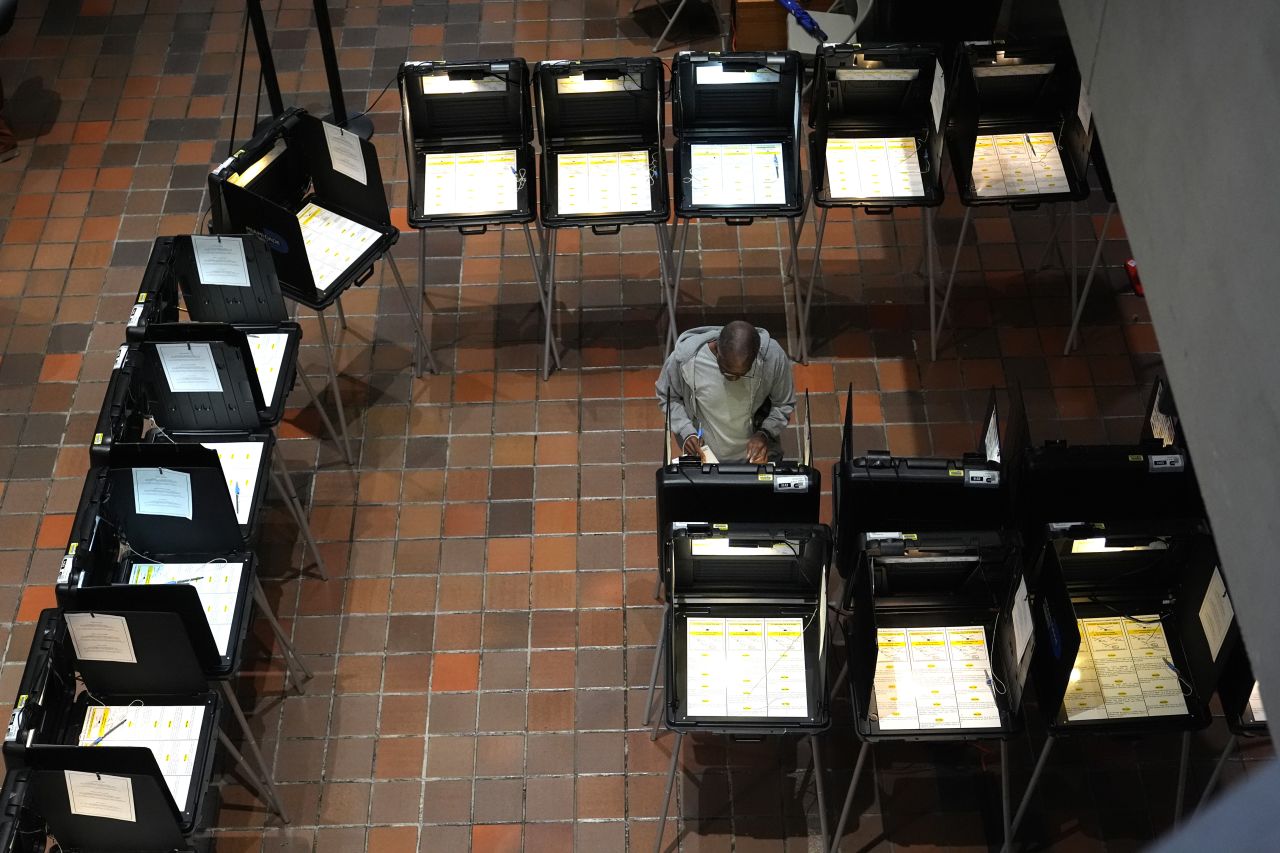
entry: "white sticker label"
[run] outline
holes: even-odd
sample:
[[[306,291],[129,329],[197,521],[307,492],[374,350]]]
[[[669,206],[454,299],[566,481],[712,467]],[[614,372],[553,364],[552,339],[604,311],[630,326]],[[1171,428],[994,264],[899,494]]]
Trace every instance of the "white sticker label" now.
[[[1000,479],[1000,472],[992,470],[982,470],[966,469],[965,473],[967,485],[982,487],[995,487],[999,485]]]
[[[1219,568],[1215,567],[1199,610],[1199,618],[1210,648],[1212,658],[1216,661],[1220,650],[1234,618],[1234,610]]]
[[[137,303],[131,309],[128,321],[127,326],[131,328],[137,326],[140,320],[144,306],[142,303]]]
[[[22,710],[25,705],[27,698],[27,694],[20,694],[11,715],[5,738],[6,742],[15,741],[18,735],[22,718]]]
[[[809,488],[809,476],[804,474],[792,475],[785,475],[779,474],[774,477],[773,484],[773,490],[776,492],[806,492]]]
[[[60,568],[57,579],[57,584],[65,584],[69,582],[70,576],[74,563],[74,556],[70,554],[66,554],[62,559]]]
[[[363,185],[367,185],[367,175],[360,137],[356,134],[326,122],[322,123],[332,167],[336,171]]]
[[[137,663],[127,619],[122,616],[84,612],[64,614],[77,658],[82,661],[96,661],[126,663]]]
[[[137,822],[131,778],[127,777],[69,770],[64,770],[69,806],[72,814],[84,816],[105,818],[131,822]]]
[[[120,346],[117,356],[113,364],[113,370],[119,369],[124,363],[128,350],[128,345],[126,344]]]
[[[865,534],[866,541],[870,542],[884,540],[899,540],[903,539],[903,533],[899,532],[869,532]]]
[[[1148,468],[1149,472],[1174,472],[1183,470],[1184,466],[1184,459],[1182,455],[1178,454],[1153,454],[1148,457]]]

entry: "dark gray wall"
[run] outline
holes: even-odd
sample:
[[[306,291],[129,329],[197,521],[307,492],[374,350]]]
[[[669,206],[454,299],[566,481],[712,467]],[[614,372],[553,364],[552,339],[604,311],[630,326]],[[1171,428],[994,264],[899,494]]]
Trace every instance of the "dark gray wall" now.
[[[1091,101],[1126,226],[1214,528],[1227,582],[1268,708],[1280,711],[1280,3],[1242,0],[1060,0]]]

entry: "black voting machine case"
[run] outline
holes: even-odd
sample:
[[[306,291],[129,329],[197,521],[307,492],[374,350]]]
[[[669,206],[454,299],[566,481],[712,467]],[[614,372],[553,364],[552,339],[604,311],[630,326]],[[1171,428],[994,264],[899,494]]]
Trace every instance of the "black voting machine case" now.
[[[664,144],[663,65],[657,57],[598,60],[544,61],[537,64],[534,74],[535,107],[541,148],[540,219],[547,228],[589,226],[599,229],[634,223],[663,223],[668,219],[670,205]],[[561,210],[559,157],[643,150],[649,159],[650,206],[645,210],[599,213],[567,212]]]
[[[800,163],[801,145],[800,94],[804,66],[796,51],[711,53],[685,51],[674,57],[671,82],[674,141],[673,147],[677,215],[681,217],[723,217],[732,222],[746,224],[755,216],[798,216],[803,212],[804,200]],[[782,203],[700,203],[694,199],[695,182],[706,180],[697,164],[692,146],[730,145],[742,150],[732,156],[756,159],[749,149],[756,144],[779,144],[781,155],[772,161],[776,179],[783,183],[784,197]]]
[[[527,223],[536,219],[536,162],[533,144],[533,115],[530,103],[530,76],[525,59],[513,59],[460,62],[407,62],[400,66],[399,77],[406,157],[411,166],[408,173],[409,196],[408,221],[414,228],[458,227],[465,232],[483,232],[489,224]],[[429,200],[424,197],[426,158],[444,154],[464,155],[508,150],[515,156],[516,206],[512,209],[465,212],[433,212]]]
[[[398,231],[392,226],[375,147],[366,140],[359,140],[367,180],[363,184],[334,168],[329,155],[322,121],[297,108],[286,111],[209,175],[214,232],[220,234],[252,233],[262,238],[272,250],[281,289],[291,298],[308,307],[321,311],[337,299],[348,286],[363,284],[372,275],[374,263],[398,240]],[[302,228],[297,215],[310,202],[378,233],[348,263],[341,274],[322,288],[317,284],[304,242]]]
[[[1089,192],[1086,172],[1091,144],[1091,127],[1084,126],[1079,118],[1081,79],[1070,44],[1057,41],[1019,42],[968,42],[957,52],[948,99],[946,142],[961,200],[965,205],[1002,204],[1032,207],[1044,202],[1083,200]],[[975,142],[979,135],[1030,134],[1052,131],[1067,180],[1066,192],[978,196],[972,176]]]
[[[830,724],[826,677],[826,581],[831,554],[830,531],[824,524],[678,524],[672,535],[664,566],[672,605],[666,610],[671,643],[667,645],[665,719],[668,729],[685,732],[707,731],[753,735],[819,732]],[[688,624],[690,620],[725,620],[726,657],[734,653],[730,619],[760,620],[762,631],[759,642],[767,667],[766,682],[740,686],[769,704],[744,706],[738,714],[699,713],[700,706],[690,694],[701,674],[691,671],[688,664]],[[794,656],[797,645],[802,649],[805,693],[803,711],[788,712],[799,703],[785,699],[784,678],[768,660],[769,647],[775,643],[788,643],[781,652]],[[731,697],[739,686],[731,684],[732,673],[727,674],[724,688]],[[768,623],[777,619],[789,620],[789,629]],[[800,623],[799,636],[792,629]]]
[[[937,206],[943,202],[942,155],[946,122],[945,106],[940,103],[941,127],[937,124],[931,98],[943,75],[939,47],[929,45],[827,44],[817,49],[813,93],[809,120],[810,170],[815,204],[821,207],[864,207],[870,212],[885,212],[897,206]],[[861,198],[833,197],[826,172],[828,141],[835,139],[910,137],[915,139],[924,192],[919,196],[892,196]]]
[[[174,613],[93,613],[126,617],[137,664],[77,659],[63,611],[49,609],[41,613],[23,677],[23,688],[39,685],[39,694],[24,694],[23,715],[9,733],[4,749],[7,767],[25,769],[29,774],[28,806],[37,812],[66,850],[83,849],[113,853],[183,850],[188,846],[183,837],[200,827],[213,768],[213,747],[218,729],[220,704],[208,687]],[[202,706],[204,713],[191,766],[191,780],[185,803],[176,803],[153,754],[147,747],[76,746],[86,713],[97,704],[93,698],[106,705]],[[69,800],[66,770],[129,777],[136,820],[128,821],[74,813]],[[84,681],[86,691],[77,695],[76,672]]]

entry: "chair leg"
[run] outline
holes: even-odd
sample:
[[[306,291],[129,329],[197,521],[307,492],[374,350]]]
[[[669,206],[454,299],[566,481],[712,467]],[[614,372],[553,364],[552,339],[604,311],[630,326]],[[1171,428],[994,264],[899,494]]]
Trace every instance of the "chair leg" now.
[[[277,640],[281,645],[287,675],[300,695],[304,691],[301,684],[313,678],[313,673],[301,658],[293,644],[284,632],[267,599],[259,578],[255,575],[253,579],[254,588],[253,592],[254,598]],[[298,673],[293,670],[295,666],[302,672],[303,678],[299,679]]]
[[[671,759],[664,797],[664,803],[658,827],[658,834],[655,842],[654,853],[659,853],[662,849],[662,842],[665,830],[665,822],[669,812],[671,798],[677,771],[684,733],[679,731],[673,744]]]
[[[840,841],[847,823],[855,796],[859,780],[869,753],[870,744],[864,741],[861,745],[845,800],[840,814],[830,848],[831,853],[837,853],[840,849]]]
[[[669,605],[664,608],[658,643],[655,651],[646,701],[646,713],[643,724],[647,727],[650,723],[653,713],[652,707],[654,694],[658,678],[665,645],[668,619],[667,618]]]
[[[249,779],[252,785],[258,789],[258,796],[280,817],[282,822],[288,824],[290,820],[284,810],[276,794],[274,782],[265,781],[255,773],[243,755],[232,743],[225,733],[220,728],[217,734],[220,742]]]
[[[340,436],[331,419],[327,409],[322,405],[314,386],[305,371],[298,369],[297,374],[317,411],[330,437],[343,453],[345,462],[349,467],[353,467],[353,461],[349,444],[345,440],[345,435]]]
[[[272,478],[283,495],[285,502],[296,522],[307,546],[315,559],[318,573],[326,582],[329,578],[323,557],[311,530],[306,514],[285,464],[279,454],[275,453],[272,457],[272,463],[275,469],[272,473]]]

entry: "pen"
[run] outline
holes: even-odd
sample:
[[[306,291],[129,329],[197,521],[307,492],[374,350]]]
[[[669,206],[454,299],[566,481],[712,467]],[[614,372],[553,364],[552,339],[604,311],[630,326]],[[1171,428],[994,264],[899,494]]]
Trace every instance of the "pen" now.
[[[121,720],[93,741],[90,745],[95,746],[99,745],[106,737],[116,730],[125,725],[128,721],[127,718]]]
[[[236,512],[238,516],[240,509],[240,487],[237,481],[235,484],[235,496]]]
[[[180,584],[188,584],[205,579],[204,575],[203,576],[194,577],[182,579],[166,581],[165,585]]]

